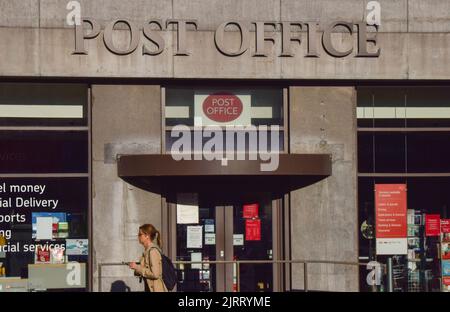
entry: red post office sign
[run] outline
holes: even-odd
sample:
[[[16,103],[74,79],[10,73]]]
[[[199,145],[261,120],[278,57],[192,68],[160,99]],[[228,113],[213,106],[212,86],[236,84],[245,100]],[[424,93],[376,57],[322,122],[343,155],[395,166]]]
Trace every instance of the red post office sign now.
[[[376,249],[378,255],[394,255],[407,254],[407,207],[406,184],[375,184],[375,206],[376,228]]]
[[[440,234],[440,215],[438,214],[426,214],[425,217],[425,235],[428,236],[439,236]]]
[[[243,104],[240,99],[236,95],[229,93],[222,92],[224,93],[215,93],[208,96],[204,101],[202,106],[204,114],[210,119],[217,122],[228,122],[232,121],[236,119],[242,114],[243,108]]]
[[[376,226],[376,238],[403,238],[407,237],[407,217],[406,194],[406,185],[402,184],[377,184],[375,186]]]

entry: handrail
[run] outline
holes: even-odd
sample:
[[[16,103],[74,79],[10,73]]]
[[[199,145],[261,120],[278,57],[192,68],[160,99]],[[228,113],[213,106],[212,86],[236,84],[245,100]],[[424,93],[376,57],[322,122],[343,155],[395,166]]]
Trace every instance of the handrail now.
[[[237,280],[237,292],[241,291],[240,290],[240,265],[243,264],[303,264],[304,268],[304,291],[307,292],[308,290],[308,273],[307,268],[308,264],[328,264],[343,265],[362,266],[366,266],[370,263],[353,262],[343,261],[319,260],[208,260],[206,261],[173,261],[173,264],[176,266],[180,264],[199,264],[203,265],[208,264],[236,264]],[[98,263],[98,291],[102,293],[102,266],[118,266],[129,265],[125,262],[107,262],[103,263]],[[381,267],[385,268],[387,264],[380,264]]]

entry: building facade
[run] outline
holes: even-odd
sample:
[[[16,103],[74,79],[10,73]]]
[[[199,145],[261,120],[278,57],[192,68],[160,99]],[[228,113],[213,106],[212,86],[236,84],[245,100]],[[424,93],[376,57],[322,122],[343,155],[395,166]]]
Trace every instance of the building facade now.
[[[178,291],[290,291],[305,290],[305,275],[308,289],[323,291],[359,291],[382,290],[384,285],[367,286],[367,267],[354,264],[378,260],[381,264],[394,260],[394,289],[400,291],[440,291],[448,288],[445,245],[448,234],[429,235],[424,230],[430,214],[449,219],[450,168],[448,164],[450,125],[450,52],[450,1],[444,0],[346,0],[340,1],[274,0],[156,0],[108,1],[0,0],[1,75],[0,92],[0,226],[2,242],[3,289],[44,290],[60,289],[101,291],[140,290],[144,287],[123,262],[135,261],[143,253],[136,237],[140,224],[151,223],[161,230],[164,252],[174,261],[180,261]],[[408,254],[377,254],[375,231],[376,212],[375,187],[380,184],[406,185],[408,214],[414,219],[408,228]],[[242,153],[244,159],[207,158],[205,148],[214,154],[226,149],[226,137],[218,137],[227,126],[249,126],[253,129],[233,129],[232,138],[241,134],[258,141],[257,147],[232,145],[231,153]],[[263,169],[272,160],[260,151],[263,138],[277,157],[275,169]],[[189,148],[175,158],[172,151],[180,152],[181,131]],[[208,264],[189,264],[182,261],[218,261]],[[45,244],[53,245],[47,250],[40,248]],[[312,261],[306,267],[301,261]]]

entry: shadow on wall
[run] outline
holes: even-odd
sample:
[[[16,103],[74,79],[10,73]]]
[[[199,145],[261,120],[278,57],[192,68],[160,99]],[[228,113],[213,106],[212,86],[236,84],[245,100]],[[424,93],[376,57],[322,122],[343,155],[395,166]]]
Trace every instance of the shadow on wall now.
[[[131,290],[131,289],[124,281],[120,280],[116,281],[115,281],[111,284],[111,288],[110,292],[130,292]]]

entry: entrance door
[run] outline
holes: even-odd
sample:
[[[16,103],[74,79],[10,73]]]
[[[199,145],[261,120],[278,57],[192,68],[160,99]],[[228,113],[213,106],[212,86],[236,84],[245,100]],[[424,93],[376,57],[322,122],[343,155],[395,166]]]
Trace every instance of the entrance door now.
[[[172,210],[172,220],[176,225],[172,227],[174,231],[170,240],[172,245],[172,257],[178,261],[220,261],[216,264],[201,264],[197,263],[181,264],[178,278],[177,291],[273,291],[274,271],[275,266],[271,263],[242,263],[238,266],[230,261],[237,260],[253,261],[258,260],[273,260],[275,255],[273,248],[274,234],[278,231],[273,231],[274,223],[273,215],[276,208],[269,194],[263,193],[255,193],[238,196],[226,202],[207,194],[197,193],[177,194],[175,200],[170,206]]]

